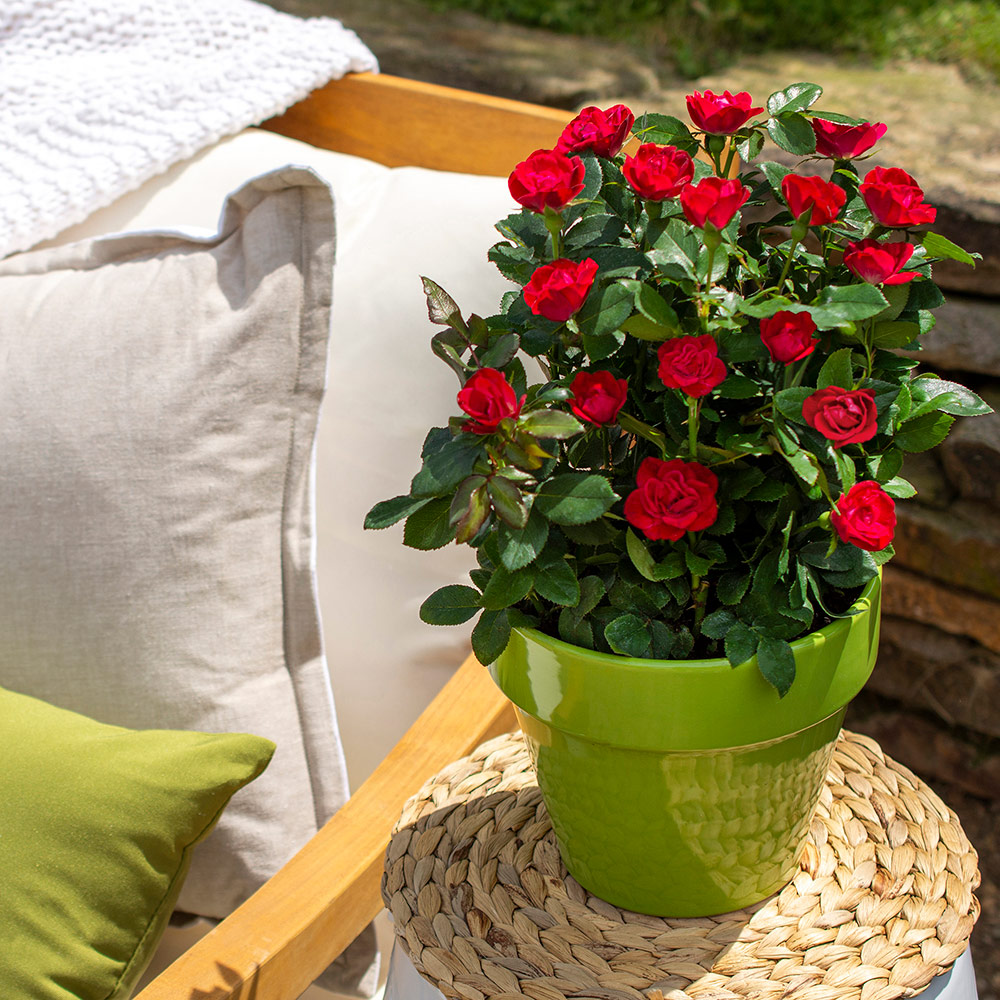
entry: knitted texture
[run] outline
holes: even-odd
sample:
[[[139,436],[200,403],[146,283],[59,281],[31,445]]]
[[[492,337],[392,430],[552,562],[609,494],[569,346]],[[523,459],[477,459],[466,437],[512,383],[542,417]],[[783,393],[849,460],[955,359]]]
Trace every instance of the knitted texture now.
[[[179,161],[224,137],[279,113],[317,87],[348,72],[378,70],[375,57],[352,31],[330,18],[298,19],[249,0],[4,0],[0,5],[0,256],[29,247],[75,223]]]

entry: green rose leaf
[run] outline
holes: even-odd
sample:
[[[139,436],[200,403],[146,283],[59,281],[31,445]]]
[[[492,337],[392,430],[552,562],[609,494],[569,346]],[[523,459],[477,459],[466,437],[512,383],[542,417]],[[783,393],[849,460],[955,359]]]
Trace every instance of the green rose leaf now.
[[[472,633],[471,639],[473,651],[481,664],[488,665],[494,662],[506,647],[510,639],[511,627],[506,610],[484,610]]]
[[[538,594],[546,600],[558,605],[574,607],[580,602],[581,594],[579,581],[571,565],[561,555],[547,561],[543,554],[543,558],[536,563],[534,587]]]
[[[758,637],[748,626],[741,622],[736,622],[726,633],[724,641],[725,654],[732,667],[737,667],[751,659],[757,651]]]
[[[533,568],[529,567],[510,572],[501,566],[494,571],[482,593],[481,606],[488,610],[498,610],[517,603],[525,598],[532,588],[534,577]]]
[[[467,327],[461,316],[460,308],[452,297],[434,281],[426,277],[421,277],[423,288],[427,300],[428,316],[431,322],[436,325],[450,326],[467,334]]]
[[[638,288],[634,290],[634,302],[636,307],[642,315],[658,325],[674,329],[679,329],[679,323],[677,315],[673,309],[650,285],[643,283],[636,283]]]
[[[471,541],[485,522],[491,511],[486,489],[487,482],[485,476],[473,475],[464,480],[459,486],[449,509],[449,519],[455,531],[455,540],[461,544]]]
[[[874,325],[872,341],[875,347],[887,350],[891,350],[905,347],[914,341],[921,333],[919,324],[905,321],[892,320],[879,322]]]
[[[418,510],[429,502],[427,498],[414,498],[407,495],[376,503],[366,516],[364,523],[365,529],[381,530],[391,526]]]
[[[781,148],[796,155],[805,155],[815,151],[815,135],[807,117],[797,113],[789,113],[770,119],[766,126],[768,133],[774,142]]]
[[[488,481],[486,491],[493,508],[501,520],[512,529],[523,529],[528,521],[528,510],[520,490],[511,480],[501,475],[493,475]]]
[[[531,412],[523,418],[520,425],[522,429],[540,438],[565,439],[571,437],[584,431],[584,426],[576,417],[563,411],[543,409]]]
[[[568,473],[558,475],[543,483],[536,494],[535,507],[552,522],[559,524],[576,525],[585,524],[600,517],[619,499],[604,476],[584,473]]]
[[[758,165],[764,174],[769,184],[776,195],[781,198],[781,184],[785,176],[793,172],[791,169],[773,161],[763,161]]]
[[[897,447],[907,452],[922,452],[934,447],[943,441],[954,422],[955,417],[936,411],[932,411],[908,420],[898,429],[894,440]]]
[[[795,387],[779,391],[774,397],[774,407],[783,416],[798,423],[805,423],[802,414],[804,400],[817,391],[807,387]]]
[[[767,102],[768,113],[773,116],[790,112],[798,112],[805,111],[818,101],[823,92],[822,88],[814,83],[801,82],[792,84],[785,88],[770,95]]]
[[[905,499],[916,495],[916,490],[911,483],[900,477],[895,477],[882,484],[883,489],[891,496],[898,499]]]
[[[423,465],[411,483],[411,493],[416,497],[432,497],[452,493],[461,481],[471,473],[477,460],[486,454],[481,437],[463,433],[453,438],[446,430],[446,438],[436,437],[433,441],[428,437]]]
[[[756,653],[761,674],[777,691],[781,698],[787,693],[795,677],[795,659],[790,644],[784,640],[766,636],[760,638]]]
[[[823,364],[817,379],[817,389],[835,386],[844,389],[850,389],[853,385],[852,348],[843,348],[832,353]]]
[[[752,130],[747,136],[737,136],[737,150],[742,160],[748,163],[752,161],[759,155],[763,148],[764,142],[764,136],[759,130]]]
[[[509,571],[520,570],[535,560],[544,547],[549,535],[549,522],[539,513],[532,509],[523,528],[517,529],[503,523],[499,528],[497,538],[501,563]]]
[[[454,529],[450,522],[450,513],[451,501],[446,498],[432,500],[408,516],[404,528],[404,545],[415,549],[428,550],[440,548],[450,543],[454,538]]]
[[[761,387],[755,380],[736,374],[730,374],[720,385],[717,389],[718,395],[723,398],[736,399],[746,399],[761,395]]]
[[[726,609],[720,609],[704,617],[701,628],[702,634],[717,640],[725,638],[729,631],[737,622],[736,616],[730,611]]]
[[[479,355],[479,367],[500,369],[509,363],[516,355],[520,345],[520,339],[515,333],[503,333],[498,336],[491,337],[488,348]]]
[[[632,133],[644,143],[649,142],[675,146],[693,154],[698,150],[699,144],[693,137],[687,125],[676,117],[654,112],[646,112],[633,123]]]
[[[613,651],[622,655],[635,658],[643,658],[649,653],[652,642],[652,637],[645,621],[634,614],[624,614],[609,622],[604,631],[605,637]]]
[[[723,605],[735,605],[742,599],[746,592],[751,579],[751,573],[747,571],[730,571],[721,576],[716,586],[716,596]]]
[[[919,377],[911,385],[911,393],[916,408],[913,412],[914,417],[931,408],[957,416],[971,416],[984,415],[994,411],[975,393],[961,385],[944,379],[927,377]]]
[[[677,326],[669,327],[654,323],[644,315],[637,313],[629,317],[622,325],[622,330],[639,339],[651,342],[662,342],[674,336],[678,331]]]
[[[488,253],[488,259],[495,264],[502,275],[509,280],[523,286],[528,283],[538,265],[533,253],[526,247],[501,243],[493,246]]]
[[[633,294],[625,287],[618,283],[613,283],[596,293],[592,290],[575,318],[582,335],[596,337],[612,333],[620,328],[622,323],[631,315],[633,308]]]
[[[980,255],[972,255],[946,238],[936,233],[926,232],[921,240],[921,244],[929,257],[943,259],[952,259],[974,267],[977,259],[981,259]]]
[[[826,286],[808,309],[819,329],[830,329],[872,317],[887,307],[888,302],[875,286],[863,283],[844,286]]]
[[[431,594],[422,604],[419,611],[420,619],[429,625],[455,625],[462,624],[470,619],[481,610],[480,595],[478,591],[471,587],[456,584],[443,587]]]

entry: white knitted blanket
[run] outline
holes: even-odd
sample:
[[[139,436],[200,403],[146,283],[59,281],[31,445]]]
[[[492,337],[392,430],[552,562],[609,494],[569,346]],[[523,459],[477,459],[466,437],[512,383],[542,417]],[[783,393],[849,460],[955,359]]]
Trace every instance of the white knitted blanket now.
[[[277,114],[325,82],[351,71],[377,70],[376,58],[353,33],[331,18],[298,19],[249,0],[0,0],[0,256],[27,248],[77,222],[172,165],[221,138]]]

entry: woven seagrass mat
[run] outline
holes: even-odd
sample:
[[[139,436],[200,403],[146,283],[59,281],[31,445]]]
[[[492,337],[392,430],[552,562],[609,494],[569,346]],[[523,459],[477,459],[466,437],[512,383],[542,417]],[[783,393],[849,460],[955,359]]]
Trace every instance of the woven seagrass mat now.
[[[382,891],[400,940],[416,966],[446,997],[467,1000],[687,1000],[778,1000],[894,1000],[922,990],[964,952],[979,911],[977,857],[953,812],[912,772],[884,755],[875,740],[842,732],[796,876],[780,893],[751,908],[709,918],[661,919],[619,909],[588,893],[565,871],[521,734],[497,737],[436,775],[406,804],[388,849]]]

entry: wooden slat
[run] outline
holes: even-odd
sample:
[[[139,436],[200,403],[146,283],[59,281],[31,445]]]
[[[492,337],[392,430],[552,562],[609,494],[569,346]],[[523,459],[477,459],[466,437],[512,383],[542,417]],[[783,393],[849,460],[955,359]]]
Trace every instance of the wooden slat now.
[[[389,166],[416,165],[435,169],[503,176],[535,149],[552,147],[571,115],[563,111],[380,74],[358,74],[339,79],[318,90],[284,114],[265,123],[264,127],[311,144],[371,159]]]
[[[486,670],[470,657],[367,781],[309,843],[241,907],[205,936],[138,994],[135,1000],[294,1000],[382,908],[379,887],[388,837],[406,799],[429,777],[488,738],[517,727],[509,703],[493,683]]]

